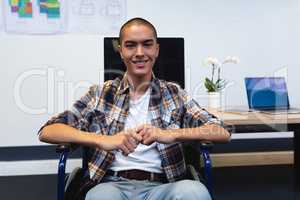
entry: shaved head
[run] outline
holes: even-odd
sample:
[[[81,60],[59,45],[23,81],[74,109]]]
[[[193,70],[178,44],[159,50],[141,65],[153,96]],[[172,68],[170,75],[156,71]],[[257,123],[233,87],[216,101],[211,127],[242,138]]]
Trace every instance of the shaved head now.
[[[133,25],[143,25],[148,27],[152,30],[155,40],[157,40],[157,32],[154,26],[148,21],[142,18],[133,18],[129,20],[123,24],[120,30],[119,35],[119,44],[121,44],[123,37],[124,30],[129,27]]]

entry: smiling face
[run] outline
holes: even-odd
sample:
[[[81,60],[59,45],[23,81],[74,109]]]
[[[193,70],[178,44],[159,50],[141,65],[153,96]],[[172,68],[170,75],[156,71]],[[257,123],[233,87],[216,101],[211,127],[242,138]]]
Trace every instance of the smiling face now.
[[[119,51],[124,63],[126,66],[128,75],[132,78],[142,78],[147,80],[151,80],[152,69],[159,52],[159,44],[158,44],[153,31],[150,27],[142,24],[133,24],[123,29],[121,43],[119,49]]]

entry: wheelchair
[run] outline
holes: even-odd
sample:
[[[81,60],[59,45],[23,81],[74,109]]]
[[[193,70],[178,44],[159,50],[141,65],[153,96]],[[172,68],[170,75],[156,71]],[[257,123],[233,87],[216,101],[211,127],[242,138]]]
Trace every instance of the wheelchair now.
[[[196,145],[184,145],[184,151],[185,159],[187,166],[187,179],[190,179],[200,181],[206,186],[213,200],[212,168],[212,164],[209,153],[213,146],[212,142],[201,142]],[[86,151],[86,147],[82,147],[82,168],[78,167],[73,170],[70,174],[66,174],[65,171],[68,156],[72,151],[73,148],[72,145],[62,145],[58,145],[56,148],[56,152],[59,153],[58,173],[57,186],[57,200],[79,200],[74,197],[74,193],[80,186],[80,180],[82,182],[85,171],[88,169],[86,159],[85,160],[87,149]]]

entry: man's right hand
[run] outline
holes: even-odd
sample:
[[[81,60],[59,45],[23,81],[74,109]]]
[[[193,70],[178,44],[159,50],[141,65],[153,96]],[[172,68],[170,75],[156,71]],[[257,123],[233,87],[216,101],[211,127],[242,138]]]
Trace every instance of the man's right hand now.
[[[142,140],[141,136],[137,134],[139,130],[132,129],[128,129],[130,130],[122,131],[112,136],[106,135],[102,135],[100,136],[98,141],[97,142],[97,146],[102,149],[107,151],[116,150],[121,150],[123,154],[123,155],[127,156],[128,154],[133,152],[137,146]]]

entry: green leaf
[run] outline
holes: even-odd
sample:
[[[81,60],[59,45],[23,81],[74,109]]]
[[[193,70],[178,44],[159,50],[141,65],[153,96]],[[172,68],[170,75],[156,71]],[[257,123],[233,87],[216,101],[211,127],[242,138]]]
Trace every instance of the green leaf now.
[[[208,92],[216,92],[217,91],[217,87],[215,83],[213,83],[210,79],[206,77],[205,80],[204,84]]]
[[[205,88],[206,86],[207,92],[217,92],[222,90],[223,89],[224,89],[228,82],[227,81],[223,79],[219,79],[215,82],[211,81],[210,79],[206,77],[204,83]]]
[[[227,81],[223,79],[218,79],[215,84],[216,84],[216,88],[218,92],[219,91],[225,88],[225,87],[227,83]]]

